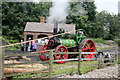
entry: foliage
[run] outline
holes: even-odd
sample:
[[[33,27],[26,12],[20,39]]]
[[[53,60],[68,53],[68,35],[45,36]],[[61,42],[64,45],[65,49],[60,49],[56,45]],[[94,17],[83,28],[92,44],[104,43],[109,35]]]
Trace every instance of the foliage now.
[[[105,11],[101,11],[103,12],[97,13],[96,18],[97,18],[96,21],[96,28],[98,28],[95,33],[97,34],[96,37],[103,37],[101,38],[109,40],[112,39],[113,40],[120,35],[119,33],[120,31],[118,24],[119,20],[118,19],[118,15],[112,15],[109,13]]]
[[[99,12],[99,13],[94,10],[96,10],[96,6],[95,6],[94,2],[70,2],[69,14],[67,17],[66,23],[71,24],[75,24],[76,28],[77,29],[81,29],[81,28],[85,30],[88,35],[93,38],[114,39],[113,40],[120,37],[120,29],[118,24],[120,24],[120,14],[116,15],[111,14],[105,11]],[[23,34],[26,23],[27,22],[39,22],[39,17],[44,16],[44,17],[48,17],[49,16],[49,12],[50,8],[52,5],[51,3],[44,2],[36,3],[28,2],[3,2],[2,5],[2,14],[0,12],[0,16],[2,15],[2,32],[3,36],[6,36],[6,39],[10,40],[13,43],[18,41],[23,38],[24,35]]]
[[[21,40],[19,39],[23,38],[23,34],[26,23],[27,22],[37,22],[39,21],[39,17],[42,16],[47,17],[49,14],[50,3],[39,3],[39,4],[23,2],[22,3],[18,2],[3,2],[2,7],[2,23],[3,27],[2,25],[3,36],[8,36],[6,37],[10,40],[16,40],[14,39]]]
[[[85,30],[87,34],[92,34],[92,30],[93,30],[91,26],[96,25],[94,24],[96,12],[95,10],[96,8],[94,2],[82,2],[84,3],[80,2],[73,2],[72,4],[71,2],[70,9],[70,13],[69,11],[70,14],[67,18],[67,23],[71,24],[75,24],[76,25],[76,29],[84,29]]]
[[[92,38],[90,39],[97,43],[101,43],[106,44],[106,41],[102,38]]]
[[[118,56],[118,64],[120,64],[120,56]]]
[[[118,45],[119,47],[120,45],[120,39],[116,39],[114,40]]]

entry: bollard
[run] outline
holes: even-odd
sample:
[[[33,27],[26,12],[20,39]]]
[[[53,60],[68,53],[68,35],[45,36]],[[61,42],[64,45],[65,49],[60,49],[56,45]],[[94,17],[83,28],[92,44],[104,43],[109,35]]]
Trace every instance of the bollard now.
[[[117,66],[118,62],[118,51],[115,55],[115,63]]]
[[[100,55],[98,59],[98,69],[103,68],[104,68],[104,63],[103,52],[98,52],[99,56]]]

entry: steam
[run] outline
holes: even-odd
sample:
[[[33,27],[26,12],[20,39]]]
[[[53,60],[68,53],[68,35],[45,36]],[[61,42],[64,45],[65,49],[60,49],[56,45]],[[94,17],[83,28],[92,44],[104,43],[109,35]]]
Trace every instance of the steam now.
[[[51,8],[50,9],[50,15],[47,20],[48,23],[53,23],[55,21],[61,22],[65,22],[66,20],[66,16],[68,16],[68,14],[69,2],[68,4],[69,0],[59,1],[61,0],[54,0],[54,1]]]

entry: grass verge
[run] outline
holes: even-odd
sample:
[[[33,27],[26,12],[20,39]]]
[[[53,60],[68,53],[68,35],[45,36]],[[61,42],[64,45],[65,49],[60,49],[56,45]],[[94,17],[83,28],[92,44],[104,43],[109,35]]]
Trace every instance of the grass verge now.
[[[71,62],[67,62],[63,64],[58,64],[54,63],[53,65],[53,69],[54,73],[53,71],[53,76],[63,74],[70,74],[74,72],[77,72],[78,70],[78,66],[77,68],[78,62],[79,61],[73,61]],[[81,67],[80,71],[81,69],[81,74],[83,74],[87,72],[92,71],[95,69],[97,69],[98,65],[92,65],[94,64],[98,64],[98,62],[96,61],[84,61],[80,64],[82,64]],[[30,73],[32,74],[27,74],[19,76],[13,77],[14,79],[17,78],[29,78],[27,77],[31,78],[35,78],[38,77],[47,76],[50,74],[48,73]],[[77,65],[72,67],[66,67],[68,66],[72,66],[73,65]]]

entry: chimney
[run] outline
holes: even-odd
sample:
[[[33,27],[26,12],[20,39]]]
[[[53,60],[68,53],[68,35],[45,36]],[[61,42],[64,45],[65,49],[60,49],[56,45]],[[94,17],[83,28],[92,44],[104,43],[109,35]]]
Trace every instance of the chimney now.
[[[40,17],[40,23],[45,23],[45,17]]]
[[[56,21],[58,20],[54,21],[54,26],[53,33],[57,34],[58,32],[58,21]]]

